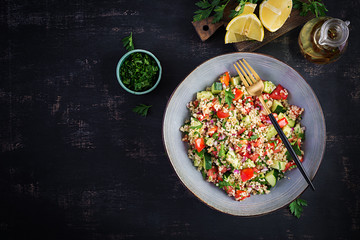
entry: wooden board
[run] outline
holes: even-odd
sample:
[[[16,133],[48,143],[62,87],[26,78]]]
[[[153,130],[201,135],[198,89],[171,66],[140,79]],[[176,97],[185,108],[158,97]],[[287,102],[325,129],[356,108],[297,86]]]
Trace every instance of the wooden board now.
[[[271,32],[265,29],[265,33],[264,38],[262,42],[254,41],[247,41],[236,43],[234,45],[237,51],[253,51],[257,49],[275,39],[297,27],[305,23],[314,17],[313,13],[306,16],[300,16],[299,10],[293,9],[289,17],[285,23],[279,30],[275,32]],[[210,37],[222,26],[226,27],[226,26],[230,19],[227,19],[218,23],[213,24],[212,21],[213,17],[211,17],[197,22],[192,22],[193,25],[201,40],[204,41]],[[224,16],[230,15],[225,13]]]

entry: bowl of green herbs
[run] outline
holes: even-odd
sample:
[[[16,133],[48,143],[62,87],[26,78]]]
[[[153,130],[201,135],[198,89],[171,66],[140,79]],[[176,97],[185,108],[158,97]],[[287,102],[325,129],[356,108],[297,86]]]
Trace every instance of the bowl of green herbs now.
[[[140,49],[136,49],[128,52],[124,55],[122,57],[117,64],[116,73],[119,84],[128,92],[136,95],[140,95],[148,93],[155,89],[159,83],[161,78],[162,70],[159,60],[150,52],[145,50]]]

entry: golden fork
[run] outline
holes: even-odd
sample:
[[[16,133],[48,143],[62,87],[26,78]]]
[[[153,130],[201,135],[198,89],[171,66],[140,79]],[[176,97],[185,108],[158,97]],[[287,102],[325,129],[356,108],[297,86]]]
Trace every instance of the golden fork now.
[[[261,79],[251,66],[247,63],[245,59],[242,59],[242,62],[240,59],[234,66],[240,77],[245,86],[248,93],[253,96],[258,96],[259,99],[264,108],[266,113],[269,117],[272,123],[279,134],[281,139],[291,156],[294,160],[301,173],[313,190],[315,190],[315,188],[297,156],[287,138],[283,132],[275,118],[267,106],[262,96],[262,94],[264,87],[263,81]]]

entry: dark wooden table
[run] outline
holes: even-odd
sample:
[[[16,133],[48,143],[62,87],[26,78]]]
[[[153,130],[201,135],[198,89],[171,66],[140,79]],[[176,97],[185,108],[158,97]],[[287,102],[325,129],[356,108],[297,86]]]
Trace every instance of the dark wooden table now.
[[[226,239],[354,239],[360,236],[360,113],[360,66],[359,1],[325,1],[329,10],[328,15],[351,21],[351,32],[347,52],[338,62],[320,67],[306,61],[299,52],[297,41],[299,27],[256,51],[271,55],[287,63],[301,73],[317,94],[325,114],[327,129],[327,146],[323,161],[314,181],[317,191],[307,189],[301,197],[309,202],[301,218],[297,220],[286,207],[265,216],[250,218],[236,217],[224,214],[210,208],[201,202],[182,185],[166,156],[161,137],[162,119],[166,104],[173,90],[194,68],[209,58],[234,51],[233,45],[223,45],[224,29],[220,30],[205,43],[200,41],[191,23],[195,1],[109,1],[48,1],[16,1],[1,0],[0,8],[0,239]],[[127,51],[122,47],[121,38],[133,32],[135,47],[152,51],[163,64],[163,78],[154,92],[143,96],[134,96],[124,91],[117,82],[115,72],[117,61]],[[146,119],[132,112],[132,108],[141,103],[153,105]]]

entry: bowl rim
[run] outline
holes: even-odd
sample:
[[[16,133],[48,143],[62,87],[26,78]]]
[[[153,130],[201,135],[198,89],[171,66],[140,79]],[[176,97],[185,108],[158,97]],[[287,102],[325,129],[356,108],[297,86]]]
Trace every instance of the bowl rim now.
[[[179,175],[168,153],[168,149],[166,148],[164,132],[164,125],[166,112],[169,104],[174,94],[182,83],[195,71],[201,66],[207,62],[212,60],[215,58],[227,55],[238,54],[249,54],[260,55],[271,58],[274,60],[284,64],[297,73],[305,82],[305,83],[309,88],[315,97],[316,102],[321,112],[321,117],[324,128],[324,133],[325,137],[323,143],[324,147],[321,153],[321,156],[319,164],[315,171],[315,175],[311,178],[312,182],[316,176],[321,164],[322,163],[326,148],[326,126],[324,114],[320,103],[314,91],[310,85],[302,75],[296,70],[290,66],[286,63],[274,57],[267,54],[250,52],[230,52],[232,53],[227,53],[216,56],[209,59],[201,63],[186,76],[175,88],[168,99],[163,115],[162,128],[162,138],[163,146],[165,150],[168,159],[182,185],[195,196],[199,200],[212,209],[213,209],[222,213],[230,215],[237,217],[245,218],[258,217],[266,215],[280,210],[284,208],[290,204],[293,200],[288,201],[284,206],[278,208],[270,211],[258,214],[250,215],[237,215],[230,212],[224,211],[213,206],[209,204],[202,199],[198,196],[186,186],[182,179]],[[297,195],[296,199],[304,193],[308,189],[309,185],[307,185],[304,190]]]
[[[155,56],[154,54],[149,51],[142,49],[135,49],[130,51],[129,51],[123,55],[117,63],[116,72],[117,79],[122,88],[128,92],[135,95],[141,95],[146,94],[152,91],[156,88],[160,81],[162,73],[162,68],[160,62]],[[159,72],[158,77],[154,85],[149,89],[145,91],[139,92],[134,91],[128,88],[122,83],[120,75],[120,69],[123,63],[131,54],[135,53],[137,52],[141,52],[146,54],[152,57],[156,62],[159,68]]]

